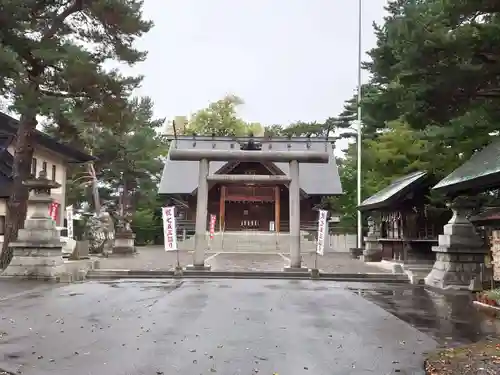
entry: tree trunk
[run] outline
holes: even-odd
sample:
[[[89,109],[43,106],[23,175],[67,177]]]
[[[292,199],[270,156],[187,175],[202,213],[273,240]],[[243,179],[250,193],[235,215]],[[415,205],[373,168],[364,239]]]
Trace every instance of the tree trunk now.
[[[33,156],[33,137],[37,122],[36,117],[37,107],[27,106],[21,116],[16,136],[14,160],[13,171],[13,182],[9,199],[7,205],[6,225],[4,239],[0,256],[0,270],[5,270],[12,260],[13,254],[13,249],[9,247],[9,244],[17,239],[19,229],[23,227],[27,212],[27,202],[29,195],[29,191],[22,183],[29,178],[31,170],[31,164]]]
[[[92,162],[91,162],[87,164],[87,168],[88,172],[92,179],[92,186],[91,184],[92,195],[94,203],[94,208],[97,215],[99,215],[99,214],[101,210],[101,203],[98,186],[98,182],[94,166]]]
[[[123,206],[124,210],[123,215],[124,223],[126,223],[126,229],[130,231],[130,225],[132,220],[133,212],[134,208],[132,200],[132,193],[131,191],[133,187],[133,181],[129,180],[125,175],[123,183]]]

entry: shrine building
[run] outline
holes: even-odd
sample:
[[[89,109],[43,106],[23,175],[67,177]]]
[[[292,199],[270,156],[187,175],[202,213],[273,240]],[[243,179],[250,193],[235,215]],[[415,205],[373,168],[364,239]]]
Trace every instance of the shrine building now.
[[[171,140],[170,149],[227,150],[241,150],[243,145],[254,144],[256,153],[264,153],[268,151],[328,151],[331,155],[328,163],[322,164],[300,163],[299,168],[300,206],[300,215],[301,227],[317,227],[318,211],[323,197],[343,194],[334,153],[334,141],[321,137],[295,137],[291,138],[281,137],[239,137],[181,136]],[[288,185],[279,183],[271,184],[223,182],[225,183],[209,183],[208,204],[208,213],[217,216],[216,231],[244,231],[289,232],[289,202]],[[164,168],[159,188],[159,194],[165,196],[171,205],[175,205],[177,219],[181,222],[194,222],[196,217],[197,191],[199,175],[199,161],[171,161],[169,152]],[[211,161],[209,165],[209,175],[289,175],[289,163],[255,162],[227,162]]]
[[[52,180],[60,184],[60,187],[52,190],[50,195],[53,199],[54,209],[53,215],[57,225],[63,225],[65,217],[67,175],[70,165],[87,163],[96,159],[82,151],[63,143],[52,137],[40,131],[35,130],[33,138],[34,148],[33,157],[31,165],[31,172],[33,176],[38,176],[41,171],[45,172],[48,179]],[[4,233],[7,208],[7,201],[11,193],[13,181],[13,166],[15,150],[15,143],[19,122],[15,119],[8,115],[0,112],[0,242],[4,240],[2,238]],[[31,215],[32,207],[28,206],[28,215]]]

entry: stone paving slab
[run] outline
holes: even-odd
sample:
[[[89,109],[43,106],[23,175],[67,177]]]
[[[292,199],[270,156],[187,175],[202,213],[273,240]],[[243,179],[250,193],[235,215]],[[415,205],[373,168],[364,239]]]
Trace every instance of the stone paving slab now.
[[[171,252],[165,252],[162,246],[150,246],[138,248],[138,254],[134,256],[112,256],[108,258],[100,258],[99,269],[155,270],[173,270],[177,263],[177,256],[179,256],[180,265],[184,267],[192,263],[193,257],[191,251],[187,251]],[[289,254],[284,255],[269,253],[206,253],[206,262],[211,265],[213,270],[240,271],[279,271],[289,265]],[[318,256],[318,268],[325,272],[342,273],[392,273],[387,267],[366,264],[360,260],[352,259],[345,253],[328,253],[323,256]],[[303,253],[303,267],[313,268],[315,264],[315,253]]]
[[[244,253],[218,253],[217,255],[210,258],[207,262],[211,266],[213,271],[282,271],[286,260],[278,254],[266,254]]]
[[[341,273],[391,273],[391,271],[386,268],[367,264],[360,260],[350,258],[350,254],[346,253],[327,253],[322,256],[317,255],[317,268],[324,272]],[[313,253],[302,254],[303,266],[309,268],[314,268],[316,255]]]
[[[99,258],[99,269],[118,269],[141,270],[171,270],[175,268],[177,264],[177,257],[179,257],[179,264],[183,267],[193,263],[193,256],[191,251],[179,251],[177,255],[177,251],[166,252],[162,246],[148,246],[146,247],[139,247],[137,255],[129,256],[111,256],[107,258]]]

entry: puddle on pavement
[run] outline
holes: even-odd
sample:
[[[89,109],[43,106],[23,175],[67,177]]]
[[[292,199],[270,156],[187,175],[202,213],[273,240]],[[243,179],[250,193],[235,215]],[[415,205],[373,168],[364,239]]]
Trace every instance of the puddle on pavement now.
[[[42,297],[42,293],[29,293],[24,296],[23,295],[23,299],[35,299],[41,297]]]
[[[144,291],[151,290],[161,290],[169,292],[171,292],[181,287],[184,283],[184,281],[175,281],[177,282],[165,283],[158,283],[147,285],[141,285],[140,289]]]
[[[200,285],[204,284],[208,282],[209,282],[211,281],[199,280],[194,279],[196,280],[190,280],[190,282],[191,284]]]
[[[395,316],[434,338],[438,343],[454,346],[476,342],[482,339],[500,336],[500,321],[480,312],[472,305],[473,295],[469,294],[442,294],[428,290],[422,287],[394,286],[390,289],[382,288],[365,289],[347,288],[353,292],[374,303]]]
[[[268,285],[263,286],[268,289],[275,290],[281,289],[282,287],[276,284],[272,284]]]
[[[313,291],[326,291],[331,289],[327,287],[322,286],[324,287],[317,287],[309,288]]]

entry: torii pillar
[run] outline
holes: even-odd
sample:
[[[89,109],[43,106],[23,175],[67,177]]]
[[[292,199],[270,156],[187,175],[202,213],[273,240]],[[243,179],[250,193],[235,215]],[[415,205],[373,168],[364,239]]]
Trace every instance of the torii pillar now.
[[[299,163],[328,163],[330,156],[328,152],[308,151],[295,151],[217,150],[198,150],[194,149],[188,150],[173,149],[170,154],[170,159],[180,161],[199,161],[199,175],[197,195],[197,206],[195,234],[195,248],[193,258],[193,265],[187,267],[191,269],[210,270],[209,266],[205,265],[205,253],[208,246],[206,230],[208,213],[208,182],[243,183],[247,182],[260,183],[278,183],[289,182],[290,210],[290,253],[291,261],[289,270],[301,270],[300,233],[300,197],[299,174]],[[289,176],[247,175],[209,175],[209,161],[220,161],[227,162],[231,161],[250,162],[288,162],[290,169]]]
[[[290,250],[290,270],[301,269],[300,233],[300,197],[299,174],[299,164],[297,160],[293,160],[289,162],[289,172],[291,180],[289,186],[289,216]]]

